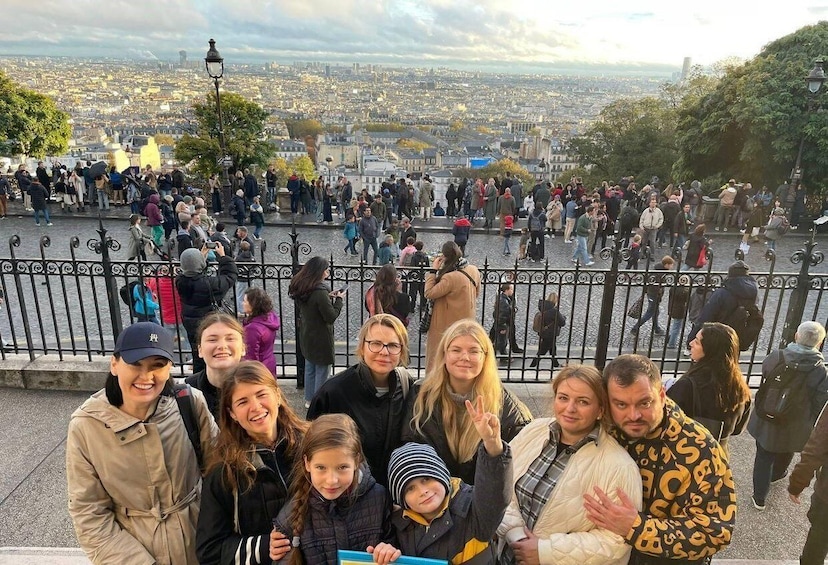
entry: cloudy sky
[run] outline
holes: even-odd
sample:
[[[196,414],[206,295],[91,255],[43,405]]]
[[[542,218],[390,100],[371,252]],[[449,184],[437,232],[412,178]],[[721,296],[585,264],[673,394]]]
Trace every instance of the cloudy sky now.
[[[186,50],[190,59],[204,57],[211,36],[227,63],[306,60],[349,64],[353,62],[453,67],[496,71],[510,69],[534,71],[570,68],[674,71],[680,68],[685,55],[695,64],[708,65],[729,57],[751,58],[768,42],[828,17],[828,1],[791,0],[761,4],[740,0],[584,0],[568,2],[541,0],[74,0],[3,0],[5,31],[0,38],[0,55],[43,55],[178,59],[178,50]]]

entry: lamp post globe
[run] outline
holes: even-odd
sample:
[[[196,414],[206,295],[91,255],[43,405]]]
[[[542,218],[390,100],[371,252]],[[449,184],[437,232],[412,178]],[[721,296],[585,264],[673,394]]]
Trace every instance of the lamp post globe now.
[[[222,191],[221,198],[223,205],[229,207],[231,196],[230,192],[231,190],[228,168],[233,164],[227,160],[226,146],[223,125],[219,85],[219,79],[223,77],[224,67],[224,60],[218,51],[215,46],[215,40],[211,38],[209,41],[209,48],[205,58],[205,66],[209,76],[214,80],[216,99],[216,109],[218,124],[218,134],[219,138],[220,154],[218,159],[223,172],[222,183]]]

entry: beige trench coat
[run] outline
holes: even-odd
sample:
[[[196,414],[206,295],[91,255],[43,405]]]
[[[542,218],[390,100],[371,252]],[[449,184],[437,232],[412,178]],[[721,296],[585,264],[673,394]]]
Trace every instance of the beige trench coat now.
[[[167,396],[160,397],[155,411],[145,423],[110,405],[103,390],[96,393],[72,414],[68,431],[66,453],[69,511],[79,543],[94,564],[128,563],[134,565],[198,565],[195,553],[195,535],[200,502],[201,477],[197,462],[175,399]],[[199,390],[192,389],[200,431],[203,455],[209,457],[218,429]]]

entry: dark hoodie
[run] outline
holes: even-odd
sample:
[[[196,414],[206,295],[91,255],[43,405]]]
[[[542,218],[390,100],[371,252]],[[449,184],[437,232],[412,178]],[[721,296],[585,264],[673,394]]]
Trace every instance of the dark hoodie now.
[[[762,366],[762,376],[764,380],[781,373],[784,369],[782,362],[788,365],[799,364],[800,386],[806,387],[808,394],[799,397],[803,405],[792,413],[797,415],[781,422],[766,420],[758,415],[757,410],[752,411],[748,424],[748,431],[765,450],[774,453],[792,453],[802,451],[828,398],[828,377],[822,353],[817,349],[803,346],[794,342],[787,345],[785,349],[772,352],[764,360]]]
[[[454,241],[459,244],[468,242],[471,228],[471,224],[466,217],[460,217],[455,221],[452,229],[452,233],[454,236]]]
[[[713,322],[726,320],[728,315],[739,305],[755,304],[758,293],[758,284],[749,274],[727,278],[722,287],[714,291],[703,307],[688,337],[688,343],[692,340],[705,322]]]
[[[541,338],[546,341],[554,341],[557,337],[560,331],[566,324],[566,318],[560,312],[558,307],[551,302],[544,299],[538,299],[538,309],[541,316],[541,329],[538,333]]]
[[[160,197],[158,193],[154,193],[150,195],[144,212],[147,219],[147,226],[153,227],[162,225],[163,221],[163,216],[160,209]]]

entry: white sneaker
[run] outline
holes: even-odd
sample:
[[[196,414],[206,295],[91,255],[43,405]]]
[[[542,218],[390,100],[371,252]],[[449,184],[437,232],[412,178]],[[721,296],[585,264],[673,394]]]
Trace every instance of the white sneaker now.
[[[550,237],[550,235],[549,234],[545,234],[545,239],[549,239]],[[553,235],[552,237],[554,237]]]
[[[49,222],[45,225],[49,226],[53,226],[53,223]]]
[[[590,261],[584,266],[591,266],[595,264],[595,262],[594,261]]]

